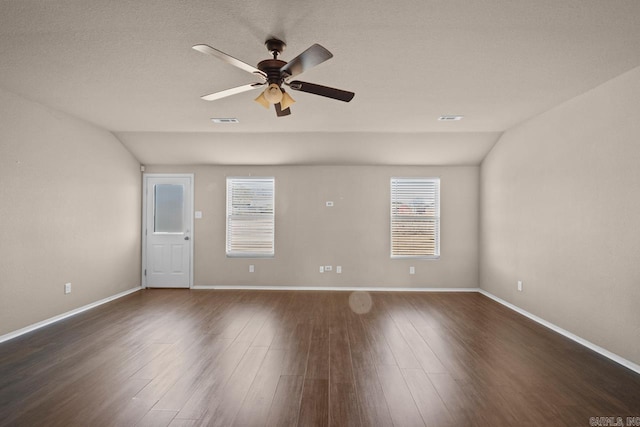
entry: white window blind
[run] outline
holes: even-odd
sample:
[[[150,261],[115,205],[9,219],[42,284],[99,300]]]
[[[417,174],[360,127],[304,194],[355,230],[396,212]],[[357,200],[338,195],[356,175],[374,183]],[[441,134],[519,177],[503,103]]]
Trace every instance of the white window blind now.
[[[230,177],[227,180],[227,213],[226,236],[226,256],[251,257],[274,256],[274,231],[275,226],[274,203],[274,178]]]
[[[398,258],[405,257],[412,258],[439,258],[440,251],[440,178],[391,178],[391,258]]]

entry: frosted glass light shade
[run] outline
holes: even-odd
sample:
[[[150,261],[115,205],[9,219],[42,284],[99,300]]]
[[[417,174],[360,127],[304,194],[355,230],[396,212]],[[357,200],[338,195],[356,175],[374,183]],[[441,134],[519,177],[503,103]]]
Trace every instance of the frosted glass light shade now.
[[[272,83],[268,86],[263,93],[266,100],[271,104],[276,104],[281,102],[283,96],[283,92],[277,84]]]

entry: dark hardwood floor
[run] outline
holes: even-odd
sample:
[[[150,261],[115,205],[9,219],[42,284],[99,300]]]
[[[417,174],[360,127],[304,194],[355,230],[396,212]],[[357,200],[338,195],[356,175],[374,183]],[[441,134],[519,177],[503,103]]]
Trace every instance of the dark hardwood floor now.
[[[589,426],[591,416],[640,416],[640,376],[476,293],[374,293],[353,295],[349,292],[144,290],[0,345],[0,426],[197,426],[202,425],[235,426]]]

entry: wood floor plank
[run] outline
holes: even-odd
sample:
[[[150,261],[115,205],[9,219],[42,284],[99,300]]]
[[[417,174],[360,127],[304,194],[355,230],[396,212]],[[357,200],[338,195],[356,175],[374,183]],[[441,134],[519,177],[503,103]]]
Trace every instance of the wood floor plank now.
[[[166,368],[156,376],[136,397],[145,400],[153,400],[158,402],[153,409],[169,411],[180,411],[190,393],[197,386],[199,379],[211,364],[219,358],[232,344],[230,339],[217,338],[209,340],[199,340],[196,345],[185,346],[185,352],[163,357]],[[196,357],[197,352],[206,349],[205,356]]]
[[[133,399],[137,392],[145,386],[148,380],[136,379],[132,379],[124,382],[117,389],[113,387],[94,389],[89,401],[97,401],[94,396],[98,395],[102,398],[97,402],[100,404],[89,405],[81,410],[69,421],[70,426],[76,424],[81,425],[99,425],[104,424],[107,420],[111,420],[120,408]]]
[[[297,424],[304,380],[302,375],[282,375],[278,383],[270,408],[266,424],[269,427],[294,426]]]
[[[210,426],[228,426],[232,424],[260,367],[268,349],[267,347],[249,347],[249,348],[229,379],[227,385],[223,387],[216,406],[212,408],[210,403],[210,408],[202,419],[204,423]]]
[[[305,379],[311,379],[328,380],[329,376],[329,327],[325,324],[314,324],[311,334],[311,340],[309,350],[309,355],[307,363],[307,369],[305,375]]]
[[[207,343],[192,349],[200,355],[199,359],[193,362],[191,366],[183,371],[179,379],[169,386],[161,396],[157,395],[159,399],[153,409],[172,411],[180,411],[195,391],[202,383],[202,379],[217,362],[217,360],[232,343],[232,339],[214,339]]]
[[[149,383],[148,379],[130,378],[125,368],[130,361],[135,363],[137,352],[131,353],[127,349],[119,348],[109,348],[93,357],[80,359],[74,369],[70,369],[64,374],[59,376],[60,382],[46,382],[37,392],[36,396],[30,396],[29,405],[25,405],[25,415],[45,420],[52,420],[69,417],[80,418],[90,416],[86,403],[102,397],[109,399],[123,395],[127,396],[132,389],[137,392]],[[100,399],[100,405],[105,406],[105,399]]]
[[[427,426],[440,426],[445,427],[457,425],[429,379],[423,370],[417,369],[402,369],[402,373],[416,405],[424,421]]]
[[[381,317],[378,327],[381,332],[384,336],[393,354],[399,368],[413,369],[420,368],[420,364],[416,358],[410,346],[405,339],[392,318],[387,315]]]
[[[205,373],[189,399],[180,410],[176,418],[181,419],[201,419],[209,408],[211,402],[217,402],[216,398],[224,386],[249,347],[249,343],[245,341],[240,342],[233,342],[225,352],[217,359],[215,364]]]
[[[286,350],[273,350],[269,349],[266,354],[263,362],[235,418],[233,425],[240,427],[248,426],[257,426],[266,424],[265,423],[281,376]]]
[[[358,396],[353,383],[346,383],[330,382],[329,399],[329,426],[358,426],[362,425],[359,410]]]
[[[311,323],[306,322],[304,323],[298,323],[288,337],[286,342],[282,348],[286,350],[284,363],[282,370],[282,375],[291,375],[296,376],[305,374],[307,365],[309,352],[311,341],[312,327]]]
[[[178,419],[174,418],[169,425],[169,427],[196,427],[199,425],[199,421],[197,420]]]
[[[369,292],[371,307],[348,305],[351,292],[145,289],[22,336],[0,344],[0,426],[133,426],[137,424],[183,426],[220,425],[250,426],[329,425],[397,426],[402,425],[528,426],[547,425],[588,425],[589,417],[605,415],[628,416],[640,414],[640,376],[477,293],[405,293]]]
[[[304,382],[299,416],[297,425],[306,427],[327,426],[329,419],[329,383],[328,379],[306,379]]]
[[[164,427],[169,426],[177,413],[178,412],[172,411],[151,410],[137,423],[135,427]]]
[[[352,359],[355,382],[355,388],[359,403],[361,423],[365,426],[390,426],[393,424],[385,396],[377,374],[373,359],[368,352],[352,353]]]
[[[354,379],[348,331],[345,324],[340,328],[333,328],[329,334],[329,377],[332,383],[347,383],[352,384]]]
[[[240,332],[236,339],[236,340],[241,341],[247,341],[251,343],[253,342],[260,331],[263,328],[264,324],[268,317],[268,313],[264,311],[258,311],[251,317],[249,321],[245,326]]]
[[[471,425],[474,420],[473,416],[474,408],[478,406],[478,403],[469,399],[455,379],[451,375],[444,373],[437,373],[433,374],[429,374],[428,377],[443,402],[446,406],[457,425]]]
[[[397,366],[397,363],[393,353],[386,340],[383,331],[377,326],[377,320],[369,318],[363,318],[362,321],[364,329],[371,351],[371,353],[374,358],[377,365],[382,365]]]
[[[330,331],[329,338],[329,404],[331,409],[330,414],[329,425],[336,426],[356,426],[361,424],[359,409],[358,398],[354,382],[355,382],[353,370],[348,331],[345,323],[338,321],[343,319],[336,318]]]
[[[388,310],[389,315],[394,321],[400,333],[412,351],[414,356],[418,361],[420,365],[425,372],[449,372],[428,344],[420,335],[415,328],[407,315],[406,310]],[[406,302],[403,300],[401,295],[391,295],[390,300],[395,302],[396,306],[406,307]]]
[[[399,368],[394,366],[379,365],[377,368],[379,378],[394,426],[417,426],[424,427],[425,424],[420,413],[417,408],[410,391]]]
[[[466,379],[469,375],[469,370],[464,362],[464,354],[461,350],[462,347],[450,339],[447,339],[446,332],[430,327],[416,319],[412,323],[421,337],[425,340],[446,369],[447,373],[451,374],[455,379]]]
[[[268,315],[262,327],[252,343],[252,346],[270,346],[274,345],[274,341],[282,332],[284,324],[288,324],[285,321],[285,315],[292,302],[294,294],[290,292],[285,292],[275,291],[276,297],[269,308],[270,310]]]

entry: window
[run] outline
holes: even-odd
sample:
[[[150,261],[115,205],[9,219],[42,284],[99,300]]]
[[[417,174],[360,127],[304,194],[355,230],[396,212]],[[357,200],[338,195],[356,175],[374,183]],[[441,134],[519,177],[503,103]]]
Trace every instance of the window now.
[[[391,258],[438,258],[440,254],[439,242],[440,238],[440,178],[391,178]]]
[[[154,233],[184,233],[183,208],[184,189],[183,185],[166,184],[155,184],[154,189],[155,194],[154,201]]]
[[[274,256],[274,228],[275,223],[274,208],[274,178],[230,177],[227,180],[227,212],[226,235],[226,255],[232,257],[265,257]]]

